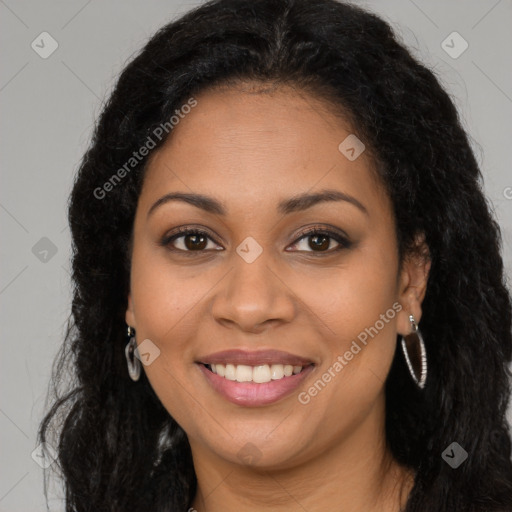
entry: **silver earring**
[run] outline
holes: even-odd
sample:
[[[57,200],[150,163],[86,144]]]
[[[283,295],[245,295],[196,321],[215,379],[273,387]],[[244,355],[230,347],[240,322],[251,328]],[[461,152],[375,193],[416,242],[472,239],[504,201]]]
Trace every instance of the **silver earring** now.
[[[129,375],[133,381],[138,381],[140,377],[141,369],[141,363],[139,359],[135,356],[135,351],[137,347],[135,337],[135,332],[132,327],[128,326],[127,334],[130,339],[125,348],[125,354],[127,362],[128,371]]]
[[[401,342],[402,347],[406,362],[410,373],[417,386],[421,389],[423,389],[425,385],[427,374],[427,356],[424,341],[416,323],[413,315],[409,315],[409,319],[412,327],[412,333],[402,337]]]

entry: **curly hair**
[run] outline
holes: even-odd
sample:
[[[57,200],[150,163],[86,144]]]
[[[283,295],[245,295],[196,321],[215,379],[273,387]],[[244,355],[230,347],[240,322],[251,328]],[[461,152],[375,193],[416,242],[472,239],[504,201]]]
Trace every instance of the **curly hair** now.
[[[431,265],[421,324],[429,359],[429,379],[424,390],[414,388],[398,350],[386,382],[386,440],[395,459],[416,472],[405,512],[512,511],[511,442],[506,417],[510,388],[509,364],[512,357],[511,304],[502,262],[500,231],[482,189],[482,176],[455,107],[435,75],[411,55],[384,20],[362,8],[332,0],[212,0],[161,28],[123,70],[114,90],[104,106],[79,169],[70,198],[69,215],[73,249],[72,268],[73,302],[65,340],[52,370],[53,397],[37,434],[41,443],[55,438],[59,475],[65,482],[66,512],[182,511],[191,506],[197,486],[188,436],[164,408],[144,374],[136,384],[128,377],[124,352],[126,341],[125,314],[129,289],[131,238],[135,213],[148,157],[141,158],[106,195],[96,193],[146,142],[148,135],[168,120],[187,98],[220,84],[234,84],[249,81],[291,85],[323,99],[349,118],[370,152],[380,180],[392,200],[401,259],[414,248],[416,234],[423,234],[430,253]],[[443,461],[441,454],[455,440],[470,454],[456,471]],[[74,376],[64,387],[65,368]]]

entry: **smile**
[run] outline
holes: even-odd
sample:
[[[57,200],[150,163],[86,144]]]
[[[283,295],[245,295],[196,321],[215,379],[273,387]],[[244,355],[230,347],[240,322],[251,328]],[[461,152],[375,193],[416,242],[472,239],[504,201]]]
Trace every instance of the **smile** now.
[[[288,396],[295,391],[316,366],[311,360],[283,352],[273,350],[253,352],[238,350],[230,350],[203,357],[197,364],[202,374],[214,391],[228,401],[241,406],[252,407],[268,405],[276,402]]]
[[[266,383],[275,380],[279,380],[301,372],[304,367],[298,366],[279,364],[253,366],[228,364],[212,364],[207,366],[212,372],[231,381],[243,382]]]

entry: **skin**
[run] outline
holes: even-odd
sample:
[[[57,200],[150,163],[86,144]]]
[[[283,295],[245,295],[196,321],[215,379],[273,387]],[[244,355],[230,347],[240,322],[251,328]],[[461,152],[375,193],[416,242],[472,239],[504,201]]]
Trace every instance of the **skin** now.
[[[170,138],[150,158],[135,216],[130,291],[125,322],[136,329],[137,343],[149,338],[160,349],[160,355],[144,369],[159,399],[189,436],[199,488],[192,506],[198,511],[324,511],[399,511],[411,489],[413,474],[397,464],[385,446],[385,406],[384,383],[395,353],[397,335],[411,332],[409,313],[419,322],[430,262],[418,257],[406,258],[400,271],[392,204],[372,171],[372,162],[367,151],[351,162],[337,148],[353,129],[320,100],[282,85],[264,93],[254,84],[241,87],[219,88],[197,95],[197,106],[174,127]],[[284,350],[311,359],[316,367],[297,391],[275,403],[260,407],[243,407],[229,402],[213,390],[195,363],[200,356],[231,348]],[[362,331],[374,324],[396,302],[403,307],[324,388],[305,405],[298,402],[298,392],[306,390],[344,354]],[[296,195],[331,188],[356,198],[366,209],[366,213],[347,201],[319,203],[308,209],[284,215],[275,209],[278,202]],[[210,214],[186,202],[170,201],[148,213],[152,205],[165,194],[178,191],[204,194],[223,202],[228,215]],[[331,238],[319,250],[300,232],[311,225],[344,230],[352,244],[346,248]],[[182,225],[210,231],[212,239],[187,249],[184,236],[165,247],[160,240]],[[250,235],[264,250],[254,262],[248,264],[235,250]],[[237,453],[242,449],[253,449],[253,461],[244,461]]]

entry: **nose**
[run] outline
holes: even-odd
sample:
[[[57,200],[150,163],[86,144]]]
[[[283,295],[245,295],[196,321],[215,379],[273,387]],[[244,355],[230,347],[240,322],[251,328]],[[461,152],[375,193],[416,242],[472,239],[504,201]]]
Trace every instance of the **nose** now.
[[[237,254],[234,254],[232,268],[221,282],[217,294],[213,297],[212,313],[216,321],[230,328],[237,328],[245,332],[260,333],[274,326],[291,322],[296,312],[296,301],[291,287],[281,275],[264,250],[260,256],[250,264]]]

